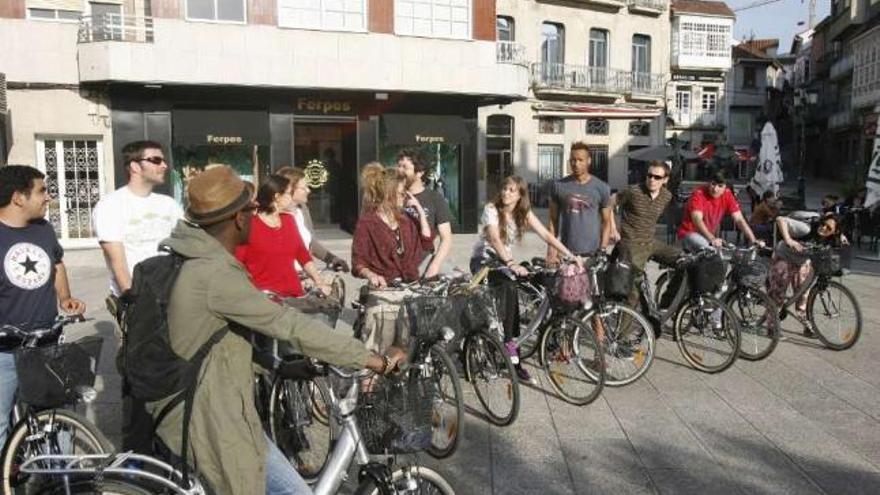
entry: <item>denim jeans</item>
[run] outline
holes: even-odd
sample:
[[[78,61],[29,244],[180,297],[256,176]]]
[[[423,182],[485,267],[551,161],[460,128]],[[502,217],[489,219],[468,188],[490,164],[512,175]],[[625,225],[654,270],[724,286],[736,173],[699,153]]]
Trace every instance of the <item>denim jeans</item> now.
[[[313,493],[311,489],[297,472],[277,446],[266,436],[269,449],[268,450],[266,469],[266,495],[304,495]]]
[[[698,232],[693,232],[686,235],[682,240],[682,248],[686,251],[695,251],[712,246],[708,239]]]
[[[0,352],[0,446],[5,445],[6,438],[8,433],[9,423],[18,382],[17,375],[13,353],[5,352]]]

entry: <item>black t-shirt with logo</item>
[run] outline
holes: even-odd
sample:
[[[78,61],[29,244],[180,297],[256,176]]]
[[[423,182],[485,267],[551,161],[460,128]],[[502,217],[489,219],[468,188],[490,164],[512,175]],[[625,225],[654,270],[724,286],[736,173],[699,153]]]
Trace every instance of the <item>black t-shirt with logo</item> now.
[[[3,269],[0,273],[0,324],[11,324],[23,329],[43,328],[52,323],[58,314],[57,296],[54,284],[55,278],[55,265],[63,260],[63,250],[58,241],[53,227],[44,219],[39,219],[22,228],[10,227],[0,222],[0,253],[3,263]]]
[[[437,227],[444,223],[451,223],[452,219],[448,204],[446,200],[439,192],[425,188],[422,192],[414,195],[424,209],[429,226],[430,225],[434,235],[437,235]],[[417,220],[418,216],[417,212],[411,208],[405,208],[408,214]]]

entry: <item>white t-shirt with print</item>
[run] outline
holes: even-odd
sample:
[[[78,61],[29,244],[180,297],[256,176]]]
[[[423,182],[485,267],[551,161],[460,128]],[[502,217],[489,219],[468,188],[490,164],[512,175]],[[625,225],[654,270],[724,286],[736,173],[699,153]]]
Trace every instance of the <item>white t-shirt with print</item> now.
[[[472,253],[472,257],[487,259],[486,250],[492,247],[487,237],[486,226],[499,226],[499,214],[494,204],[488,203],[484,208],[480,220],[479,235],[479,239],[475,245]],[[517,227],[511,215],[507,221],[507,239],[505,246],[512,256],[514,252],[515,241],[517,237]]]
[[[130,276],[136,264],[157,254],[159,242],[168,237],[178,220],[183,217],[183,210],[172,197],[163,194],[151,193],[145,197],[138,196],[125,186],[103,197],[96,206],[93,212],[93,226],[99,241],[104,242],[119,242],[123,245]],[[118,296],[120,292],[111,271],[110,284],[111,292]]]

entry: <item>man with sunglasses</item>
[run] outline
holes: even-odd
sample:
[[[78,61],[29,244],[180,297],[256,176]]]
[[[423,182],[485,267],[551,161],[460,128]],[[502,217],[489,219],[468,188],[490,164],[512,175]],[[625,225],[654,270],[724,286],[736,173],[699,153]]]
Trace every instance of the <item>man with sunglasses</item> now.
[[[638,276],[643,276],[646,265],[649,259],[666,262],[673,262],[681,251],[677,248],[655,240],[655,231],[657,223],[672,199],[672,194],[665,186],[669,178],[670,168],[665,162],[655,161],[649,165],[644,183],[632,185],[611,197],[612,207],[618,206],[621,219],[619,233],[615,222],[612,223],[612,237],[619,240],[614,253],[631,264]],[[629,304],[636,308],[639,296],[636,283],[628,298]],[[628,327],[624,327],[623,336],[627,334]]]
[[[122,150],[123,161],[128,178],[127,184],[102,198],[97,204],[93,212],[93,224],[110,273],[110,295],[107,300],[108,308],[115,318],[119,295],[131,288],[131,278],[134,266],[145,259],[158,254],[159,242],[169,236],[178,219],[183,218],[183,211],[172,197],[154,192],[154,188],[163,184],[169,167],[165,159],[161,144],[153,141],[135,141],[125,145]],[[133,450],[140,453],[151,453],[152,423],[142,404],[130,399],[123,384],[123,450]]]

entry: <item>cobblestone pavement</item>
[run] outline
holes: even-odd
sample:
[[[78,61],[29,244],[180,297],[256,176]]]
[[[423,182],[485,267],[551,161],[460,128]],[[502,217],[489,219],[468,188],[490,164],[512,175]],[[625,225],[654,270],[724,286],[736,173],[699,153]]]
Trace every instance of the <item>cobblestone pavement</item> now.
[[[783,325],[788,337],[767,360],[756,362],[739,361],[723,374],[709,375],[692,370],[683,360],[675,344],[666,338],[660,340],[654,365],[643,379],[626,388],[606,389],[596,402],[581,409],[558,400],[537,369],[538,385],[523,388],[522,407],[518,421],[508,428],[492,427],[475,415],[467,415],[465,436],[458,453],[446,461],[423,460],[446,475],[461,494],[572,493],[704,493],[880,494],[880,377],[876,363],[880,351],[878,291],[880,287],[880,263],[858,262],[845,282],[859,297],[865,320],[863,336],[853,350],[832,352],[800,336],[800,330],[787,321]],[[74,294],[88,301],[90,321],[73,329],[80,334],[99,334],[107,337],[99,381],[99,399],[86,411],[113,440],[119,439],[119,379],[112,362],[115,349],[114,327],[103,304],[107,274],[98,250],[67,252],[67,258]],[[475,235],[457,235],[451,264],[465,267]],[[347,255],[351,241],[343,232],[319,232],[335,252]],[[542,254],[537,237],[528,235],[522,250],[523,258]],[[467,402],[478,411],[480,406],[466,384]],[[361,282],[349,279],[349,295]]]

